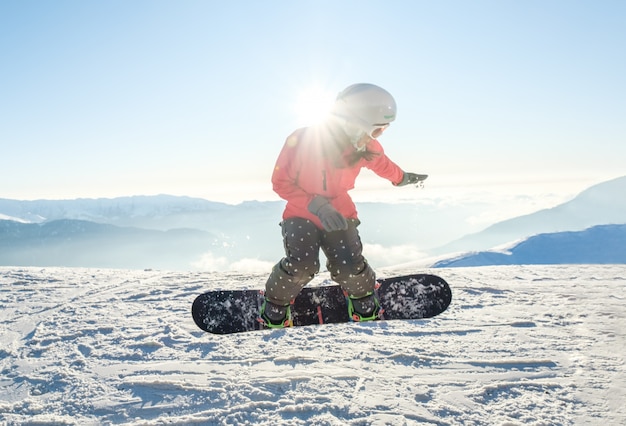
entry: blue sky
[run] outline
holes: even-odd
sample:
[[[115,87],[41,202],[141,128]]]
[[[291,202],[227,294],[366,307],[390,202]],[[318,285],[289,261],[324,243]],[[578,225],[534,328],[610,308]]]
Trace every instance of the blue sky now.
[[[318,89],[329,96],[356,82],[371,82],[386,88],[396,97],[399,117],[381,139],[390,157],[406,170],[431,174],[427,193],[392,187],[365,173],[354,198],[367,200],[367,194],[384,194],[388,199],[461,194],[574,194],[595,183],[626,174],[626,2],[622,1],[286,1],[12,1],[0,1],[0,144],[0,197],[17,199],[99,197],[165,193],[236,202],[246,199],[276,199],[269,181],[274,162],[287,134],[307,120],[294,108],[302,103],[302,95]]]

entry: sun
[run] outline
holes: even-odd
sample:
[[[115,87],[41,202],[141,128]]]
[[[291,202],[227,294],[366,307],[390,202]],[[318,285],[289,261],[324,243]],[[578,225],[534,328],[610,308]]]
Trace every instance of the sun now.
[[[305,126],[317,124],[325,119],[329,113],[335,100],[337,94],[320,86],[312,86],[298,91],[293,108],[298,125]]]

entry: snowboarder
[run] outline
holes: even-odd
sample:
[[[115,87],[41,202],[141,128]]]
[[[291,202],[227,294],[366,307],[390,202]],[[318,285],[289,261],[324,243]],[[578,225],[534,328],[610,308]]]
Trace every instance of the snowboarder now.
[[[273,190],[287,202],[281,224],[285,255],[273,268],[265,286],[265,299],[259,316],[268,328],[288,327],[291,323],[290,303],[320,270],[319,251],[321,247],[327,259],[327,267],[332,279],[340,285],[348,297],[348,313],[356,322],[376,319],[381,307],[374,293],[376,281],[375,273],[362,254],[362,244],[357,228],[360,223],[354,203],[348,193],[353,187],[361,168],[366,167],[397,186],[416,183],[425,176],[405,172],[386,156],[378,139],[396,117],[396,103],[390,93],[377,85],[361,83],[352,85],[340,92],[327,119],[321,124],[296,130],[287,139],[278,157],[272,176]]]

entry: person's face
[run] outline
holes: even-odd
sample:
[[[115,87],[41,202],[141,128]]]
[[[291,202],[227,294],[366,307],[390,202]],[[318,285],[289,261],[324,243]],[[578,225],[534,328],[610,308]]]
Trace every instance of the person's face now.
[[[378,138],[382,135],[386,128],[391,124],[387,123],[385,124],[376,124],[372,126],[368,132],[366,132],[356,144],[357,149],[361,149],[370,141]]]
[[[382,124],[373,124],[368,133],[368,134],[371,139],[376,139],[380,137],[383,133],[390,125],[390,123],[386,123]]]

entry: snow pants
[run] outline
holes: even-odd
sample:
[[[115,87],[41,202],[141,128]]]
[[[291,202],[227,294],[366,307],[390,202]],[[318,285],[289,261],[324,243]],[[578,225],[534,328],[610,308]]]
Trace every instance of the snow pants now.
[[[375,274],[362,254],[362,243],[357,228],[360,223],[359,219],[348,219],[348,229],[344,231],[327,232],[318,228],[314,223],[307,219],[301,218],[292,218],[284,220],[281,224],[285,255],[274,267],[266,283],[265,297],[273,303],[287,305],[296,297],[305,285],[311,281],[320,269],[319,250],[322,249],[327,259],[327,267],[333,281],[337,282],[351,297],[361,297],[372,291],[375,285]]]

